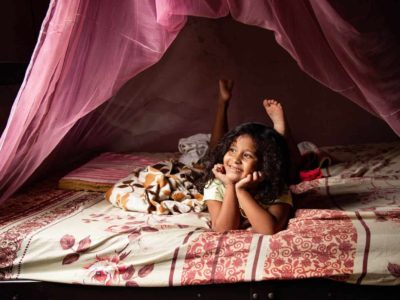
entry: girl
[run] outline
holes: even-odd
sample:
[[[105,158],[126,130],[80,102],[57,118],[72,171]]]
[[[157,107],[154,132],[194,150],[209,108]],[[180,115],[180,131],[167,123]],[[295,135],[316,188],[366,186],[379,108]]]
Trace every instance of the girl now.
[[[256,123],[246,123],[238,126],[224,136],[218,144],[218,140],[227,126],[226,112],[233,85],[232,81],[220,80],[220,88],[217,112],[210,143],[211,150],[205,160],[205,174],[201,182],[204,189],[204,198],[211,216],[212,229],[221,232],[234,229],[238,229],[248,222],[254,232],[265,234],[273,234],[281,230],[286,226],[292,206],[292,199],[286,188],[289,170],[289,149],[284,137],[287,129],[282,107],[276,100],[264,100],[263,105],[274,124],[274,128]]]

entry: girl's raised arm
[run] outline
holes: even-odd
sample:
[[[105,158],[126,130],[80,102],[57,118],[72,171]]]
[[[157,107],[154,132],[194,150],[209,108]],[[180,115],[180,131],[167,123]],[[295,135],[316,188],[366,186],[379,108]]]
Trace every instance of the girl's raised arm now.
[[[207,204],[209,212],[211,216],[212,228],[215,231],[221,232],[229,230],[238,229],[240,225],[240,214],[238,201],[235,192],[235,184],[228,179],[224,171],[223,165],[217,164],[213,167],[212,172],[214,173],[216,180],[219,180],[225,187],[225,192],[223,196],[223,201],[213,200],[213,192],[211,188],[210,198],[207,200]],[[221,197],[220,193],[218,196]]]

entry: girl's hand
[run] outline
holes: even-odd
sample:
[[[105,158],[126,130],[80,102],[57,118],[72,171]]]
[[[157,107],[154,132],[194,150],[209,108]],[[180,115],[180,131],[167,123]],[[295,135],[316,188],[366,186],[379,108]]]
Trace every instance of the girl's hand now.
[[[254,187],[264,179],[262,172],[258,171],[254,171],[254,172],[249,174],[245,177],[239,181],[237,182],[235,186],[236,190],[246,190]]]
[[[213,173],[216,179],[220,180],[224,185],[231,184],[233,183],[227,178],[224,166],[222,165],[224,164],[215,164],[212,170]]]

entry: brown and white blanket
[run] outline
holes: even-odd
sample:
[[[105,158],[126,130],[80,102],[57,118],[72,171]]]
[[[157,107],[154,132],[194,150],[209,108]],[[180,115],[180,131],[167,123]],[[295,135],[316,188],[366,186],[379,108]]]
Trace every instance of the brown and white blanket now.
[[[106,199],[115,206],[126,210],[139,212],[152,213],[161,215],[203,211],[206,207],[203,201],[203,197],[194,184],[195,179],[201,174],[200,171],[190,168],[179,162],[171,160],[172,161],[163,161],[151,166],[137,169],[133,173],[117,182],[106,194]]]

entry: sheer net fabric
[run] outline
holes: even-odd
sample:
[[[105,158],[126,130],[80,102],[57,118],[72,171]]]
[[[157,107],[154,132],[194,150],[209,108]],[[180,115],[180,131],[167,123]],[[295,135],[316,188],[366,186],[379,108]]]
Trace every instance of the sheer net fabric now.
[[[209,104],[199,96],[208,81],[212,88],[211,77],[197,79],[205,74],[200,68],[210,67],[216,75],[230,68],[233,74],[237,73],[234,58],[228,54],[228,45],[217,45],[225,55],[221,61],[212,58],[213,53],[207,52],[208,41],[196,40],[204,46],[199,51],[203,56],[183,50],[179,64],[161,60],[157,71],[145,70],[160,60],[186,23],[188,16],[218,18],[230,15],[238,21],[273,31],[277,42],[295,59],[301,69],[323,84],[347,97],[365,109],[386,121],[396,133],[400,134],[399,108],[400,88],[398,84],[400,74],[399,49],[398,43],[374,9],[373,1],[360,2],[357,10],[350,11],[344,0],[334,7],[327,1],[237,1],[189,1],[185,0],[155,1],[75,1],[52,1],[23,84],[12,109],[8,123],[0,141],[0,178],[1,202],[9,197],[23,184],[51,153],[56,161],[91,149],[104,149],[108,151],[143,150],[160,150],[171,151],[176,138],[190,135],[194,127],[203,132],[211,114]],[[355,25],[354,20],[361,20],[371,25],[361,30]],[[209,65],[195,63],[208,55]],[[182,94],[179,85],[186,85],[187,94]],[[163,97],[162,91],[168,90],[168,97]]]

